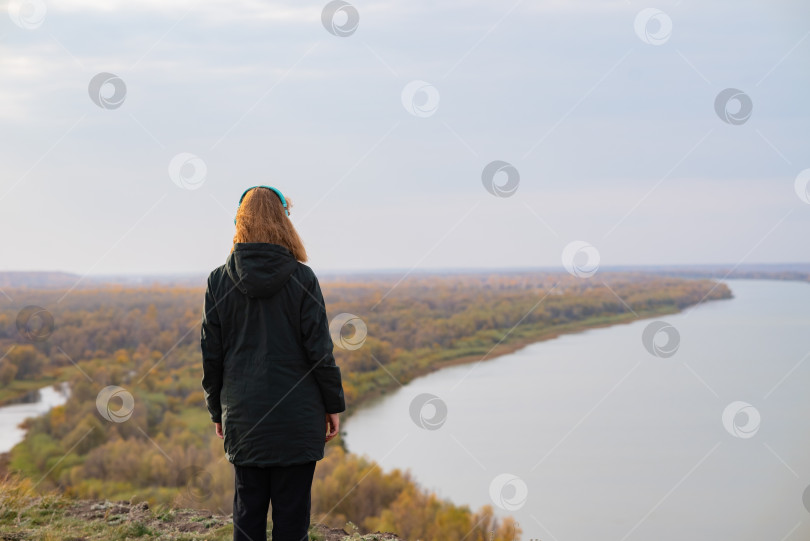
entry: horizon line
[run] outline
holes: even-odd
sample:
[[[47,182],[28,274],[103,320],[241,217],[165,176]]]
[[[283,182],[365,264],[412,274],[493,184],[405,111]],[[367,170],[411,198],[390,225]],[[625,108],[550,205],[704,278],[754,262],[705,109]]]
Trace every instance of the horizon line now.
[[[356,274],[409,272],[407,273],[445,273],[452,272],[456,273],[471,272],[475,273],[505,271],[566,271],[561,265],[537,265],[539,266],[446,267],[424,268],[419,269],[399,267],[355,268],[346,269],[324,268],[318,271],[324,274]],[[795,261],[791,262],[758,262],[741,264],[737,263],[681,263],[659,264],[628,264],[600,265],[600,269],[631,269],[654,268],[658,269],[677,268],[701,268],[735,267],[735,270],[752,267],[807,266],[810,271],[810,261]],[[207,275],[211,270],[204,271],[107,272],[101,273],[88,273],[84,275],[89,278],[116,277],[182,276],[188,276]],[[0,274],[63,274],[81,276],[83,273],[59,270],[0,270]]]

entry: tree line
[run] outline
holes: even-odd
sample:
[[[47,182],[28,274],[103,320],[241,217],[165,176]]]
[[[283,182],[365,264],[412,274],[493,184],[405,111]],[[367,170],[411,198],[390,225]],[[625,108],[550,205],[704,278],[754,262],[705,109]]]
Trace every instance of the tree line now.
[[[233,472],[223,453],[222,441],[215,438],[202,395],[199,335],[203,287],[110,287],[66,290],[8,289],[0,311],[0,399],[14,398],[42,381],[69,380],[72,393],[67,403],[27,423],[26,438],[12,450],[7,467],[73,497],[129,499],[136,495],[152,503],[200,507],[227,514],[232,510]],[[335,355],[342,372],[349,414],[364,400],[459,359],[480,359],[497,347],[526,343],[557,332],[624,321],[647,315],[670,313],[701,301],[732,296],[726,285],[707,280],[692,280],[635,273],[607,273],[589,281],[555,273],[517,273],[496,275],[418,275],[399,281],[391,277],[322,281],[328,317],[334,322],[339,314],[353,315],[332,338],[351,347],[335,347]],[[342,528],[349,520],[365,531],[394,531],[404,538],[489,541],[520,539],[520,527],[510,518],[498,519],[488,504],[477,511],[441,499],[420,487],[406,471],[383,472],[376,463],[347,452],[342,437],[335,439],[318,465],[313,486],[312,520]],[[96,404],[101,390],[109,386],[119,386],[132,396],[135,405],[125,422],[110,422]],[[28,305],[45,309],[53,324],[35,311],[24,312]]]

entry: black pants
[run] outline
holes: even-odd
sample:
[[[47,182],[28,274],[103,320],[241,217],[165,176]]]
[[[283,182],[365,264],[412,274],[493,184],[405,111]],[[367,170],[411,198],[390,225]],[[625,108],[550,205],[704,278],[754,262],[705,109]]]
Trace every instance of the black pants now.
[[[310,522],[311,498],[311,488],[316,461],[303,464],[281,467],[247,467],[234,465],[235,475],[235,491],[233,505],[234,541],[266,541],[267,518],[269,506],[272,501],[272,541],[307,541]]]

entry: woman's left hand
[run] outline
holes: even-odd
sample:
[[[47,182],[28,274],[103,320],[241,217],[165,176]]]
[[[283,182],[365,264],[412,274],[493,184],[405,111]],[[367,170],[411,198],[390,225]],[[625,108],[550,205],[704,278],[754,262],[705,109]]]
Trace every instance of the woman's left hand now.
[[[220,423],[215,423],[215,428],[216,434],[220,439],[224,438],[222,430],[222,424]]]

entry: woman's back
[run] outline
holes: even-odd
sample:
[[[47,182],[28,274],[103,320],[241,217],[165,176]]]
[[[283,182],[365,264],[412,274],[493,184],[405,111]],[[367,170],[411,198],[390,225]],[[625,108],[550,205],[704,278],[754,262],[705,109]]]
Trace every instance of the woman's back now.
[[[203,361],[203,386],[206,405],[224,445],[226,456],[235,467],[234,539],[265,539],[266,516],[271,498],[273,502],[274,539],[303,539],[309,526],[310,492],[316,462],[324,457],[325,442],[337,435],[339,425],[338,413],[346,410],[340,370],[335,362],[324,301],[317,278],[308,265],[303,244],[289,219],[289,203],[277,189],[263,186],[250,188],[243,193],[235,220],[236,230],[232,249],[225,262],[208,274],[200,341]]]

